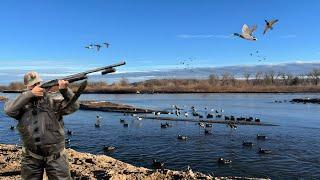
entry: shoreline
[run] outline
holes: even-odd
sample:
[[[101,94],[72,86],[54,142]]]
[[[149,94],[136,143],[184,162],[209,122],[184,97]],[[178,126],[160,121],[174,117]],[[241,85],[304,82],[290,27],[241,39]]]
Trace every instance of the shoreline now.
[[[319,94],[320,92],[308,91],[189,91],[169,92],[143,92],[143,91],[139,93],[128,91],[107,91],[105,92],[97,91],[95,92],[84,92],[81,94],[306,94],[304,93],[313,94]],[[8,94],[21,93],[21,91],[0,91],[0,92],[4,94]]]
[[[202,173],[193,171],[189,169],[182,171],[171,170],[167,169],[162,170],[154,170],[142,167],[138,167],[121,161],[105,155],[96,155],[88,153],[79,152],[72,149],[67,149],[66,151],[68,155],[71,175],[74,179],[118,179],[126,179],[130,180],[137,179],[150,179],[148,180],[162,179],[166,180],[177,179],[226,179],[224,180],[231,179],[260,180],[269,179],[267,178],[237,177],[233,176],[223,177],[216,177],[211,175],[207,175]],[[21,148],[17,147],[14,145],[4,144],[0,144],[0,179],[7,180],[11,179],[20,180],[21,169],[20,165],[21,155]]]

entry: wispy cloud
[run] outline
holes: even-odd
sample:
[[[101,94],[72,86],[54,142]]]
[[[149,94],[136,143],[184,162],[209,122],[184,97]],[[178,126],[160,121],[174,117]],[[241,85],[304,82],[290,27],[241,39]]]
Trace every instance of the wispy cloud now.
[[[283,35],[279,37],[282,38],[287,39],[291,38],[295,38],[298,36],[295,34],[289,34],[287,35]]]
[[[231,35],[222,35],[206,34],[181,34],[177,36],[178,38],[189,39],[227,39],[231,38]]]

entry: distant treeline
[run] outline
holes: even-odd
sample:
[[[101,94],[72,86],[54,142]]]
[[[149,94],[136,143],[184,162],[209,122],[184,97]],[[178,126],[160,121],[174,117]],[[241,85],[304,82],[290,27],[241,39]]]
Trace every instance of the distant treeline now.
[[[140,82],[130,83],[127,79],[123,78],[116,82],[108,85],[106,82],[89,82],[89,83],[86,89],[86,93],[186,93],[209,92],[320,92],[320,69],[315,69],[309,73],[300,75],[295,75],[288,73],[276,72],[272,71],[268,72],[262,72],[252,73],[244,72],[242,77],[235,77],[235,75],[231,73],[224,73],[220,75],[212,74],[206,79],[153,79]],[[14,82],[6,86],[0,86],[0,90],[19,90],[24,89],[23,83]],[[70,86],[74,89],[79,85],[75,83]]]

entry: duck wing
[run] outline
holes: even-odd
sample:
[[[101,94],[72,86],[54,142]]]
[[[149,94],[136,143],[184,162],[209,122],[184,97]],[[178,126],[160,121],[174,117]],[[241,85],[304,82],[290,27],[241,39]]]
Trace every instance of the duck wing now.
[[[278,19],[273,19],[275,20],[271,20],[269,23],[270,26],[273,26],[273,23],[274,25],[277,21],[278,23]]]
[[[246,35],[250,35],[251,33],[251,32],[247,24],[244,24],[242,28],[242,34]]]
[[[250,36],[251,35],[252,35],[253,32],[256,31],[257,27],[257,25],[254,25],[251,30]]]

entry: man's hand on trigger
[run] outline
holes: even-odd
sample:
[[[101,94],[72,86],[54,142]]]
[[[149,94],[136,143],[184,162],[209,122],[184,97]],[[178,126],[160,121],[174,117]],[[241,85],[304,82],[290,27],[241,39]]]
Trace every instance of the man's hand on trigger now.
[[[58,83],[59,85],[59,89],[66,89],[68,86],[69,82],[64,80],[59,80]]]
[[[38,85],[34,87],[31,91],[34,96],[38,97],[42,97],[44,93],[44,89],[39,86],[41,85]]]

